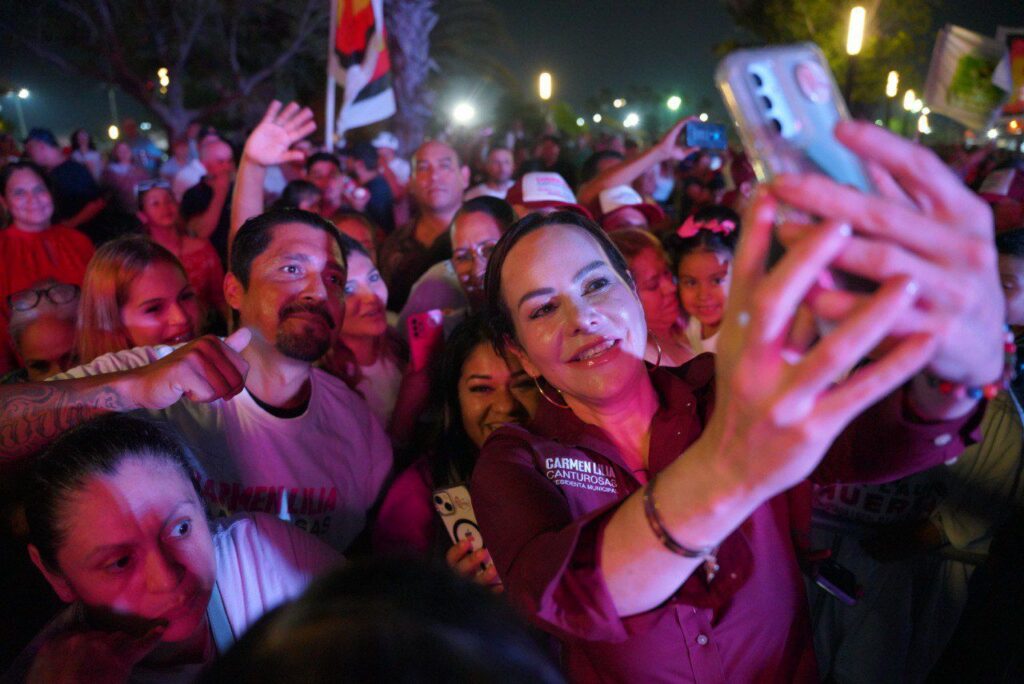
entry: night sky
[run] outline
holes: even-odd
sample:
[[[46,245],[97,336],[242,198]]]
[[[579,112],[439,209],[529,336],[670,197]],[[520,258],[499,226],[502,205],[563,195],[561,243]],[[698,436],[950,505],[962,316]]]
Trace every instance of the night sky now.
[[[491,0],[504,16],[514,45],[503,57],[511,71],[519,77],[527,93],[532,91],[537,73],[547,68],[556,78],[556,95],[579,107],[601,87],[624,88],[631,84],[648,85],[657,90],[672,90],[688,98],[695,107],[704,99],[718,104],[712,81],[714,67],[713,46],[739,36],[722,5],[714,0],[594,0],[583,2],[563,0]],[[27,124],[48,126],[63,135],[82,123],[99,134],[109,122],[106,90],[98,84],[68,78],[48,66],[5,45],[0,45],[0,69],[9,83],[32,90],[32,97],[23,103]],[[1024,4],[1019,0],[944,0],[935,13],[937,27],[947,21],[992,36],[997,25],[1024,26]],[[121,116],[128,112],[144,120],[146,112],[123,96],[117,97]],[[10,97],[0,100],[5,119],[16,122]],[[439,93],[442,102],[447,94]]]

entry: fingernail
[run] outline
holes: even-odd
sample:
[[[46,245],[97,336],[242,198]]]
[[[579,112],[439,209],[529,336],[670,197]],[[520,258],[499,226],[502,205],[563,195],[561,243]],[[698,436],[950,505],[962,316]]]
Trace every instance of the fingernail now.
[[[916,296],[919,290],[919,286],[916,280],[912,279],[908,279],[908,280],[904,287],[906,294],[910,296]]]
[[[852,227],[849,223],[841,223],[837,229],[837,233],[842,237],[848,237],[852,236],[853,232]]]

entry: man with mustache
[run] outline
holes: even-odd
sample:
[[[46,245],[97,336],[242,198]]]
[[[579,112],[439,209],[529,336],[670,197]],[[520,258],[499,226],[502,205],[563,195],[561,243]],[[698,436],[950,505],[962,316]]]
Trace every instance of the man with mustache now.
[[[365,525],[367,512],[376,500],[392,462],[390,441],[364,401],[339,380],[312,366],[332,344],[343,319],[346,260],[336,228],[313,213],[292,209],[267,212],[250,219],[240,228],[232,244],[230,270],[224,285],[226,300],[236,312],[240,328],[224,341],[210,335],[178,348],[144,347],[102,356],[47,383],[30,383],[0,391],[0,461],[34,452],[60,432],[99,413],[146,408],[175,424],[196,450],[201,490],[213,515],[225,515],[239,511],[265,511],[289,520],[343,552]]]

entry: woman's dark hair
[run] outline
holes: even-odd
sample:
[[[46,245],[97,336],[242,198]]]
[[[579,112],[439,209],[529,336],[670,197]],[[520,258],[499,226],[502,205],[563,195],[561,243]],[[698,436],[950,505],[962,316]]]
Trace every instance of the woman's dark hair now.
[[[1024,228],[1019,228],[1002,232],[996,235],[995,243],[998,254],[1018,258],[1024,259]]]
[[[717,221],[718,226],[730,221],[734,227],[728,234],[700,228],[692,237],[681,238],[674,231],[663,237],[663,243],[671,258],[673,271],[677,271],[682,258],[692,253],[705,251],[709,252],[734,254],[740,229],[740,218],[736,212],[724,206],[714,205],[701,210],[691,218],[697,226]]]
[[[297,179],[288,182],[284,188],[279,198],[275,201],[271,207],[273,209],[298,208],[304,199],[314,196],[319,198],[322,194],[320,189],[312,183],[306,180],[301,179]]]
[[[339,239],[346,262],[354,252],[368,258],[372,261],[372,257],[361,243],[349,236],[339,231]]]
[[[90,150],[95,150],[96,148],[93,136],[84,128],[79,128],[72,133],[70,138],[72,151],[78,150],[78,140],[77,140],[79,133],[85,133],[87,137],[87,148]]]
[[[49,178],[43,168],[31,161],[27,160],[19,160],[8,164],[0,168],[0,197],[6,197],[8,183],[15,172],[21,170],[28,170],[33,172],[42,179],[47,189],[52,195],[53,191]]]
[[[230,253],[230,272],[237,278],[244,288],[248,289],[251,265],[254,259],[264,252],[272,241],[274,228],[285,223],[299,223],[326,233],[337,242],[344,258],[345,248],[340,239],[341,234],[333,224],[314,213],[294,208],[273,209],[248,219],[239,229],[232,243]]]
[[[452,332],[445,342],[440,362],[434,369],[431,387],[436,388],[432,395],[433,406],[430,415],[437,416],[428,440],[434,445],[429,459],[432,480],[436,488],[468,482],[477,459],[479,449],[472,441],[466,431],[463,423],[459,395],[459,384],[464,364],[475,349],[482,344],[488,344],[496,349],[493,333],[484,314],[473,314],[464,319]]]
[[[553,684],[564,681],[555,666],[543,653],[511,606],[482,587],[452,573],[448,568],[407,559],[378,559],[352,561],[314,581],[300,598],[262,616],[231,649],[208,670],[202,682],[246,682],[257,684],[285,681],[300,681],[314,684],[341,681],[357,684],[376,682],[504,682],[512,684]]]
[[[575,212],[569,211],[558,211],[546,215],[531,213],[513,224],[498,242],[489,259],[485,277],[485,286],[488,316],[496,346],[500,350],[504,350],[507,344],[516,340],[515,328],[511,312],[504,300],[502,290],[502,268],[509,253],[519,240],[537,230],[552,226],[566,225],[578,228],[589,234],[598,244],[613,269],[632,288],[634,284],[626,260],[609,238],[607,233],[595,222]]]
[[[490,196],[479,196],[464,202],[452,219],[452,228],[460,216],[475,213],[483,213],[493,218],[498,225],[500,234],[504,234],[516,220],[515,211],[509,203],[502,199]]]
[[[56,558],[58,548],[63,544],[66,531],[61,524],[62,510],[75,491],[79,490],[89,478],[98,475],[111,475],[117,472],[123,461],[133,458],[148,458],[171,464],[200,492],[193,474],[197,472],[191,451],[182,438],[169,425],[138,415],[113,413],[82,424],[58,437],[35,461],[31,476],[31,495],[26,498],[26,514],[30,543],[36,547],[44,564],[53,571],[59,570]]]

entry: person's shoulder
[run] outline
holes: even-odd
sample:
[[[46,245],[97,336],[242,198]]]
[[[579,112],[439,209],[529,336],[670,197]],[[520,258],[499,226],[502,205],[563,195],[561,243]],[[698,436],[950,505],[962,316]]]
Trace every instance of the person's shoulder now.
[[[369,414],[369,408],[364,399],[356,392],[349,387],[346,383],[322,369],[313,367],[311,371],[311,378],[322,398],[336,404],[341,404],[348,408],[358,415]]]
[[[481,448],[479,462],[483,462],[485,458],[489,460],[521,460],[525,457],[532,459],[532,455],[540,453],[548,448],[558,448],[558,442],[550,437],[540,434],[526,426],[518,424],[506,424],[493,431],[487,438]]]

